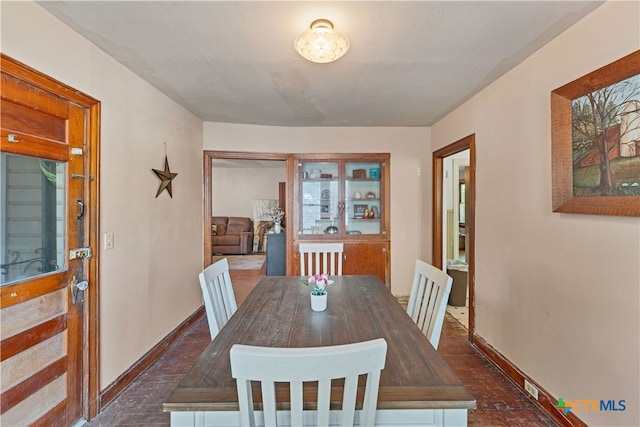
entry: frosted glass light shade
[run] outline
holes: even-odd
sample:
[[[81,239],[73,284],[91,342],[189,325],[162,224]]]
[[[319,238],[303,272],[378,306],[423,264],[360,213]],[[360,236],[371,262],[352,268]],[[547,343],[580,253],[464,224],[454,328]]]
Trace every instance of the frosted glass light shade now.
[[[323,19],[319,19],[312,22],[309,29],[295,38],[294,43],[294,47],[299,54],[306,59],[312,62],[319,63],[327,63],[332,62],[340,58],[349,50],[350,44],[348,38],[338,31],[333,30],[333,25],[330,20]]]

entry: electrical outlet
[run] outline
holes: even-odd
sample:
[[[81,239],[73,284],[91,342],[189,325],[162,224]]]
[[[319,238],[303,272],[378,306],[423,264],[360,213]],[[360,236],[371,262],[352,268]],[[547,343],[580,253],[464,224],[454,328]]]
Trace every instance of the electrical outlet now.
[[[538,389],[531,383],[526,379],[524,381],[524,387],[527,392],[533,397],[537,400],[538,400]]]
[[[113,249],[114,247],[114,233],[112,232],[105,232],[104,235],[104,249],[106,250]]]

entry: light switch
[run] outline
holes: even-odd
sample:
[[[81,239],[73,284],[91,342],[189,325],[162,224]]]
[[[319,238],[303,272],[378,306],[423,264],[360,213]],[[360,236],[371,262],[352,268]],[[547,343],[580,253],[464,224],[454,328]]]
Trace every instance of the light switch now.
[[[104,235],[104,249],[106,250],[113,249],[114,247],[114,233],[112,232],[105,232]]]

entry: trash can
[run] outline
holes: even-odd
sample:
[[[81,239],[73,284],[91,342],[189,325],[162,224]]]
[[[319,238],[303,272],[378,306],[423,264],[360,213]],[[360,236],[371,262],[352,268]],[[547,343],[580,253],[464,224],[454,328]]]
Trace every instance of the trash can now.
[[[452,286],[448,302],[449,305],[459,307],[466,306],[466,302],[468,285],[468,266],[466,263],[456,262],[448,265],[447,268],[447,272],[453,279]]]

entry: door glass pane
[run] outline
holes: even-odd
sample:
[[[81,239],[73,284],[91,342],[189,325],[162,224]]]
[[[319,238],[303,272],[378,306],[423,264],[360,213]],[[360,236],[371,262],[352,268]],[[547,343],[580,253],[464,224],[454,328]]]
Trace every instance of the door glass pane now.
[[[301,185],[301,207],[301,234],[322,234],[336,231],[330,234],[338,234],[339,221],[338,200],[339,195],[338,178],[338,163],[334,162],[302,162]]]
[[[65,230],[66,164],[48,160],[5,153],[1,153],[0,162],[1,229],[0,236],[0,286],[9,283],[65,268]]]
[[[381,201],[381,164],[374,162],[352,162],[345,164],[345,222],[347,234],[381,234],[382,215],[383,213]]]

